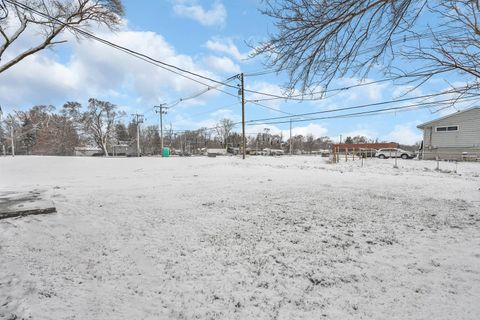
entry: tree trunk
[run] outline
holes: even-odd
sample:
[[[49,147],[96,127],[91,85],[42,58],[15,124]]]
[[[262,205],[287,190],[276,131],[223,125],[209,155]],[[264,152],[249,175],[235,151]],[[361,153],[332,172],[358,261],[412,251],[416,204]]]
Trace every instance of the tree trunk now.
[[[108,157],[109,156],[106,143],[102,143],[102,147],[104,154],[105,157]]]

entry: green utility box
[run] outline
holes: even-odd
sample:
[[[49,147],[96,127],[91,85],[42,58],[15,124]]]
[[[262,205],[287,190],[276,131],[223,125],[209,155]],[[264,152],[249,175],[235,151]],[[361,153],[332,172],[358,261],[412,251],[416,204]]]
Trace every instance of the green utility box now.
[[[170,149],[168,147],[164,147],[162,151],[162,157],[169,157],[170,153]]]

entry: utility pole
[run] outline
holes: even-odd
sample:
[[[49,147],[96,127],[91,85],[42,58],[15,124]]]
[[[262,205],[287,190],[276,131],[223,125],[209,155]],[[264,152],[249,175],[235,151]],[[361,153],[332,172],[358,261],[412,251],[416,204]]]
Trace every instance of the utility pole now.
[[[165,114],[168,112],[165,110],[169,109],[166,107],[166,104],[161,104],[158,106],[153,107],[157,110],[154,111],[157,113],[159,113],[159,132],[161,140],[161,147],[160,152],[163,157],[164,140],[163,137],[163,114]]]
[[[10,129],[11,147],[11,153],[14,158],[15,155],[15,150],[14,133],[14,124],[15,122],[13,116],[9,115]]]
[[[246,155],[246,147],[245,128],[245,104],[244,85],[244,74],[242,73],[240,75],[241,85],[241,89],[242,109],[242,137],[243,151],[242,158],[245,159]]]
[[[290,155],[292,155],[292,120],[290,117]]]
[[[3,111],[0,105],[0,131],[2,131],[2,135],[3,137],[2,124]],[[2,153],[4,157],[6,154],[5,146],[2,140]]]
[[[143,123],[143,115],[137,113],[131,115],[135,117],[135,121],[137,129],[137,157],[140,157],[140,123]]]

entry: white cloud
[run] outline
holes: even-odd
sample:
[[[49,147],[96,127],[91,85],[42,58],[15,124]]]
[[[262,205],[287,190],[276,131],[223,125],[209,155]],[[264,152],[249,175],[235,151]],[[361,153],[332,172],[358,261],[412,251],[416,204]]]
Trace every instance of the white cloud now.
[[[217,120],[220,120],[225,118],[230,119],[232,119],[237,118],[237,117],[231,109],[220,109],[210,114],[210,116]]]
[[[177,15],[187,17],[196,21],[203,25],[208,26],[222,25],[225,23],[227,16],[227,12],[225,7],[221,1],[215,1],[210,9],[205,9],[199,4],[195,1],[191,1],[179,0],[173,7],[174,11]]]
[[[206,66],[212,69],[214,69],[224,73],[237,74],[241,72],[240,67],[236,64],[230,59],[226,57],[208,56],[203,59],[203,60]]]
[[[319,137],[326,136],[328,132],[327,128],[320,126],[322,125],[316,124],[311,123],[306,126],[300,127],[293,127],[292,130],[292,135],[301,135],[305,136],[311,133],[314,137],[318,138]],[[289,134],[289,130],[284,130],[284,134]]]
[[[117,97],[135,97],[137,103],[143,107],[189,94],[205,88],[204,86],[128,55],[92,40],[82,40],[78,42],[71,36],[66,48],[72,52],[66,62],[61,62],[55,54],[50,51],[46,51],[30,56],[2,74],[2,80],[0,84],[0,104],[17,108],[23,105],[40,104],[60,104],[68,100],[86,101],[90,97],[96,97],[100,99],[111,99]],[[205,69],[204,63],[187,55],[179,54],[162,36],[152,32],[131,31],[126,28],[115,33],[109,33],[96,32],[102,37],[117,44],[125,46],[182,68],[208,76],[218,78],[215,74]],[[223,61],[222,69],[234,67]],[[219,94],[215,92],[209,92],[208,98]],[[206,99],[207,94],[201,98]]]
[[[361,86],[339,91],[332,91],[325,93],[325,97],[316,101],[310,103],[320,109],[332,110],[359,105],[378,102],[390,97],[391,92],[393,89],[389,84],[383,83],[376,83],[368,85]],[[357,78],[342,78],[333,81],[328,90],[343,88],[374,81],[373,79],[366,79],[362,81]],[[321,87],[314,92],[321,92]],[[320,94],[315,94],[314,97],[320,97]],[[313,96],[306,95],[305,98],[310,98]]]
[[[407,95],[416,96],[424,95],[424,94],[421,89],[412,85],[397,85],[393,88],[392,97],[395,99],[402,98]]]
[[[247,89],[254,91],[271,94],[271,95],[284,96],[286,95],[285,90],[279,86],[265,81],[255,82],[251,85],[247,85]],[[273,100],[258,101],[258,102],[271,108],[279,110],[281,105],[286,100],[280,99],[271,99]],[[262,100],[266,98],[270,98],[271,97],[258,93],[252,93],[246,92],[246,99],[255,101],[258,100]]]
[[[243,60],[247,59],[249,54],[247,53],[241,53],[237,47],[233,42],[231,39],[223,39],[215,38],[210,40],[209,40],[205,43],[205,47],[206,47],[211,50],[214,51],[226,54],[236,59],[237,60]]]
[[[421,140],[422,138],[421,132],[413,127],[413,125],[408,124],[406,125],[396,125],[393,130],[388,134],[387,134],[383,140],[401,143],[402,144],[412,145]]]

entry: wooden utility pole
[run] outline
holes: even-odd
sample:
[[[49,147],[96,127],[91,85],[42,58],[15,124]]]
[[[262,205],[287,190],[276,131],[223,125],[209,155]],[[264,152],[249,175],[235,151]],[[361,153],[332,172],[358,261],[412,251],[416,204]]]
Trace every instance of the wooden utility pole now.
[[[242,141],[243,149],[242,158],[245,159],[246,155],[246,146],[245,127],[245,104],[244,85],[244,74],[242,73],[240,74],[241,82],[241,89],[242,109]]]
[[[0,131],[2,128],[1,129],[2,124],[3,111],[0,105]],[[4,157],[6,155],[5,146],[3,142],[2,145],[2,153]]]
[[[163,137],[163,114],[165,114],[168,112],[165,110],[169,109],[166,107],[166,104],[160,104],[159,106],[155,106],[156,112],[157,113],[159,113],[159,132],[161,140],[161,144],[160,153],[163,157],[164,140]]]
[[[131,115],[135,117],[135,119],[137,130],[137,157],[140,157],[140,123],[143,123],[143,115],[139,114],[133,114]]]
[[[292,151],[293,153],[292,148],[292,119],[290,119],[290,147],[289,145],[290,149],[290,155],[292,155]]]

